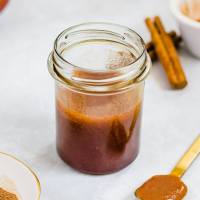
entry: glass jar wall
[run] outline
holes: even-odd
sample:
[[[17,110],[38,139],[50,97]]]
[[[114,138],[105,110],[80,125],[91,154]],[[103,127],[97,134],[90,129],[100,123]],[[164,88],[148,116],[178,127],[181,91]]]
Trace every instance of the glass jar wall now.
[[[104,174],[117,171],[125,167],[135,159],[138,153],[141,121],[144,85],[144,81],[149,71],[151,64],[149,57],[146,52],[143,41],[139,35],[133,31],[125,27],[117,25],[104,23],[88,23],[69,28],[60,34],[56,39],[53,52],[51,53],[48,61],[49,67],[49,71],[56,81],[56,113],[57,135],[57,149],[60,156],[66,163],[82,172],[94,174]]]

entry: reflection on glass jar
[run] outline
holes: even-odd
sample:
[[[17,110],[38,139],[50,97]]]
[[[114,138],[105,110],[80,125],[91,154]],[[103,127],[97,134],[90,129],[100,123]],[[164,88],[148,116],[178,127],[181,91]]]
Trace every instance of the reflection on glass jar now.
[[[57,138],[57,149],[60,156],[65,162],[82,172],[96,174],[104,174],[114,172],[123,168],[132,162],[137,157],[139,146],[139,138],[141,121],[144,81],[149,71],[151,63],[145,49],[144,44],[140,36],[133,31],[125,27],[117,25],[104,23],[88,23],[69,28],[60,34],[55,41],[54,50],[50,55],[48,62],[50,72],[56,81],[56,104]]]

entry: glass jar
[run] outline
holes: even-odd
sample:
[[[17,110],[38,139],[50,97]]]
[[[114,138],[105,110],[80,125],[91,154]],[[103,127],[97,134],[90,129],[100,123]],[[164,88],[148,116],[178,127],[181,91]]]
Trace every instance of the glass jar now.
[[[74,168],[84,173],[99,174],[105,174],[117,171],[125,167],[135,159],[138,153],[142,110],[144,81],[149,72],[151,62],[142,39],[137,33],[130,29],[120,25],[105,23],[87,23],[75,26],[65,30],[56,38],[53,51],[50,55],[48,61],[49,71],[55,80],[56,94],[56,113],[57,135],[57,149],[60,156],[64,161]]]

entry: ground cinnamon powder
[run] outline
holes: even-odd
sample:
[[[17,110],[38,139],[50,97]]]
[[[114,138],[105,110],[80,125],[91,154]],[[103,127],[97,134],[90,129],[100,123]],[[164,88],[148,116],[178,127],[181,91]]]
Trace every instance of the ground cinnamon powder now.
[[[0,200],[18,200],[17,196],[15,194],[8,192],[5,190],[1,188],[0,189]]]

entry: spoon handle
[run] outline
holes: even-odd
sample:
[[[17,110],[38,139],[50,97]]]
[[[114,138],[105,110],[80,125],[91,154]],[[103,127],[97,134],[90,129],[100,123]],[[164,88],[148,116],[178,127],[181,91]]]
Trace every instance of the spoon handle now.
[[[198,136],[190,147],[183,156],[178,162],[177,164],[171,172],[170,174],[181,178],[190,166],[195,159],[196,159],[200,152],[200,135],[198,135]]]

